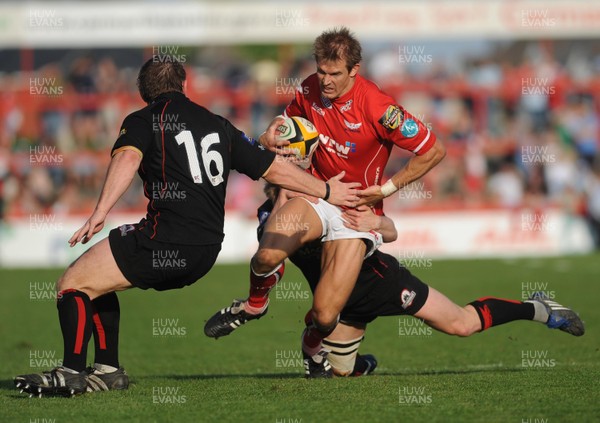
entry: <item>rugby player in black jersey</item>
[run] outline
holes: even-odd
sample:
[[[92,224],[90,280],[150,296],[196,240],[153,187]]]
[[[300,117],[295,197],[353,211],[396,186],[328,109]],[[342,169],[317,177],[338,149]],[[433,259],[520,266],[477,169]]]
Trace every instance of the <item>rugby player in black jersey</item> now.
[[[422,320],[429,326],[446,334],[465,337],[498,325],[517,320],[532,320],[546,324],[549,328],[561,330],[576,336],[584,335],[584,325],[576,313],[550,299],[542,292],[535,293],[526,302],[490,297],[481,298],[462,307],[454,303],[441,293],[424,283],[390,255],[377,250],[363,262],[357,281],[348,301],[340,314],[340,321],[336,328],[323,342],[324,349],[328,351],[326,364],[314,366],[311,360],[304,360],[305,377],[357,376],[370,374],[378,364],[373,354],[359,355],[358,350],[368,323],[382,316],[410,315]],[[376,216],[366,205],[345,211],[346,226],[359,231],[377,230],[382,234],[384,242],[394,241],[398,236],[392,220],[384,216]],[[302,272],[314,293],[320,278],[321,266],[321,244],[318,240],[301,247],[290,259]],[[278,208],[291,196],[297,195],[267,184],[265,189],[268,199],[258,210],[259,226],[257,232],[259,239],[265,223],[274,208]],[[307,327],[311,325],[310,312],[306,316]]]
[[[102,229],[108,213],[128,187],[137,171],[143,182],[144,193],[148,200],[146,216],[138,223],[124,225],[112,230],[108,236],[90,248],[69,266],[57,283],[57,307],[64,344],[64,357],[61,366],[46,372],[15,377],[15,385],[24,392],[41,396],[45,394],[72,395],[90,391],[128,388],[128,377],[118,361],[119,303],[115,292],[135,287],[143,289],[168,290],[190,285],[207,273],[215,262],[223,241],[224,204],[229,173],[233,168],[255,180],[261,178],[289,189],[320,197],[336,205],[354,206],[359,198],[358,183],[340,183],[343,173],[324,183],[284,160],[275,160],[276,154],[261,147],[259,143],[234,127],[230,122],[188,99],[183,93],[186,74],[181,64],[167,56],[161,58],[153,57],[142,66],[137,81],[141,97],[148,105],[125,118],[111,153],[112,157],[100,197],[92,215],[69,240],[70,245],[87,242]],[[87,345],[93,333],[95,346],[95,365],[86,369]],[[274,121],[265,132],[273,138],[280,122]]]

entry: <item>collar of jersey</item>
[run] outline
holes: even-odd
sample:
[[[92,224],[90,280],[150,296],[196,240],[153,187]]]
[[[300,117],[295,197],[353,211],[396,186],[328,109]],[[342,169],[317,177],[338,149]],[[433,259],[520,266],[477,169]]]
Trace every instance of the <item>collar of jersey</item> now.
[[[156,97],[155,101],[153,102],[157,102],[164,98],[169,99],[182,98],[186,98],[185,94],[180,92],[175,91],[171,91],[169,92],[163,93]]]

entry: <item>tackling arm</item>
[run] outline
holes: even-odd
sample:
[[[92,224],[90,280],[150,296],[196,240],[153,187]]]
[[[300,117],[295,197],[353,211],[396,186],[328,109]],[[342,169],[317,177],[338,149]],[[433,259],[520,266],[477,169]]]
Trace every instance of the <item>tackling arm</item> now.
[[[276,158],[263,176],[266,181],[290,190],[304,193],[313,196],[324,199],[332,204],[340,206],[354,207],[359,198],[357,196],[360,183],[356,182],[346,183],[341,182],[345,172],[339,174],[332,178],[326,183],[316,178],[287,161]]]

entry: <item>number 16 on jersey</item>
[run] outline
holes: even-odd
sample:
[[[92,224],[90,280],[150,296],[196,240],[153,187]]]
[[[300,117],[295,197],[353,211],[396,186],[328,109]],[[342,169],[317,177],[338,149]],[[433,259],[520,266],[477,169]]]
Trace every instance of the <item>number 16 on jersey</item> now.
[[[210,133],[201,139],[200,143],[201,149],[201,159],[206,173],[212,185],[216,186],[223,182],[223,159],[221,155],[217,150],[209,151],[209,148],[214,144],[220,143],[220,139],[218,133]],[[195,184],[199,184],[203,183],[198,154],[192,133],[188,130],[184,130],[174,137],[178,145],[184,145],[186,152],[192,178]],[[211,163],[214,163],[216,168],[216,175],[211,174]]]

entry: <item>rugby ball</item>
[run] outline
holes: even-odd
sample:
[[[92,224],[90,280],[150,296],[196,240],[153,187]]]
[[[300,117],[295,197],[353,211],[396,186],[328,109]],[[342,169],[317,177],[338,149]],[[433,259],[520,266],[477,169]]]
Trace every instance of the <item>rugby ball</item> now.
[[[294,156],[299,166],[307,169],[310,165],[310,159],[319,144],[319,133],[316,128],[311,122],[304,118],[295,116],[284,118],[285,122],[280,125],[277,130],[279,139],[288,140],[291,144],[279,148],[287,155]]]

